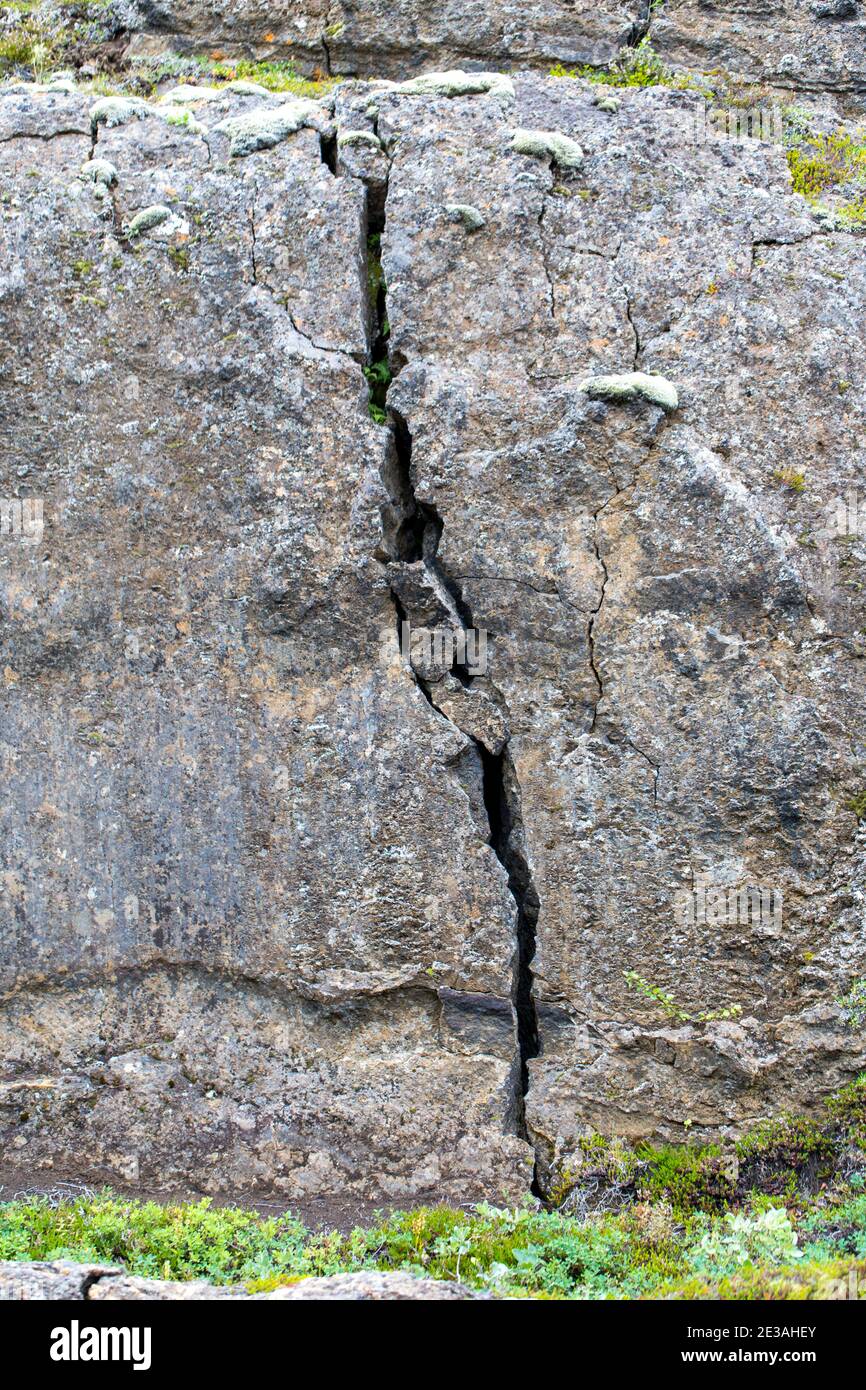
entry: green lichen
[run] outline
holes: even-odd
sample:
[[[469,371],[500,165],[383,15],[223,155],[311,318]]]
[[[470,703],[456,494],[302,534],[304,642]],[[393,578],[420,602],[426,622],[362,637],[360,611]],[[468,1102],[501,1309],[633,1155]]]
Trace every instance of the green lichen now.
[[[462,96],[487,94],[495,97],[510,98],[514,97],[514,86],[510,78],[503,74],[486,72],[470,73],[460,70],[451,70],[443,72],[425,74],[396,85],[393,90],[410,95],[436,95],[451,98]]]
[[[482,214],[473,206],[464,204],[450,204],[444,209],[452,222],[461,223],[468,232],[474,232],[484,227],[485,220]]]
[[[207,133],[207,127],[196,119],[191,111],[187,108],[175,105],[156,108],[156,113],[168,124],[174,127],[184,129],[190,134],[203,135]]]
[[[140,119],[149,114],[149,109],[145,103],[132,98],[117,96],[103,97],[93,105],[90,111],[91,126],[94,132],[102,125],[113,127],[122,125],[134,119]]]
[[[378,136],[374,132],[366,130],[350,130],[340,132],[337,143],[339,147],[367,146],[376,150],[381,150],[381,143]]]
[[[97,158],[85,162],[81,167],[80,174],[92,182],[109,188],[117,183],[117,172],[115,166],[108,160]]]
[[[677,388],[661,375],[636,372],[622,374],[587,378],[579,383],[578,390],[586,393],[590,398],[617,403],[641,397],[669,412],[677,409],[679,402]]]
[[[620,100],[616,97],[612,95],[599,95],[594,98],[594,103],[601,111],[612,114],[617,112],[620,108]]]
[[[130,238],[134,238],[161,225],[170,219],[172,215],[170,208],[164,205],[152,205],[137,213],[130,222],[127,230]]]
[[[858,819],[866,821],[866,790],[862,790],[849,800],[847,804],[848,808],[854,812]]]
[[[271,108],[258,108],[252,112],[225,120],[216,126],[214,130],[226,134],[230,141],[230,154],[232,158],[244,157],[257,151],[274,147],[305,126],[320,129],[324,122],[324,112],[318,103],[303,98]]]
[[[577,169],[583,161],[584,155],[582,148],[573,140],[560,132],[521,128],[515,131],[512,138],[512,147],[516,152],[534,157],[549,159],[563,169]]]

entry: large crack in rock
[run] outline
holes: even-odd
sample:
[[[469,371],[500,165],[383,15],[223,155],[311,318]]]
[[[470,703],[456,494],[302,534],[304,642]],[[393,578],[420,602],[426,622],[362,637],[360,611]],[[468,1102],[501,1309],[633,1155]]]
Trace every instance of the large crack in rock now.
[[[458,97],[349,82],[326,104],[281,111],[281,99],[230,91],[192,105],[198,128],[165,123],[156,104],[93,133],[87,97],[27,91],[0,96],[0,162],[14,194],[2,206],[4,497],[44,499],[45,535],[37,546],[2,536],[2,759],[15,794],[4,802],[0,1113],[7,1170],[211,1192],[276,1193],[292,1203],[338,1190],[384,1202],[527,1192],[535,1153],[543,1193],[589,1130],[638,1138],[719,1137],[786,1105],[805,1110],[866,1063],[834,1000],[865,967],[862,834],[849,803],[862,787],[862,539],[827,534],[826,507],[864,481],[863,239],[828,230],[791,190],[782,152],[754,141],[690,144],[691,94],[625,89],[617,110],[601,110],[589,84],[527,76]],[[676,904],[698,882],[765,885],[783,894],[782,922],[684,922]],[[419,662],[401,652],[403,622],[488,633],[488,664]],[[680,407],[590,398],[583,381],[637,369],[676,383]],[[514,150],[515,130],[563,135],[585,152],[570,168]],[[627,971],[673,994],[687,1018],[664,1019],[629,989]],[[117,171],[111,187],[77,175],[93,152]],[[370,368],[389,363],[371,401],[391,426],[370,419]],[[369,295],[370,236],[380,238],[381,274]],[[136,214],[158,208],[159,220],[134,233]]]

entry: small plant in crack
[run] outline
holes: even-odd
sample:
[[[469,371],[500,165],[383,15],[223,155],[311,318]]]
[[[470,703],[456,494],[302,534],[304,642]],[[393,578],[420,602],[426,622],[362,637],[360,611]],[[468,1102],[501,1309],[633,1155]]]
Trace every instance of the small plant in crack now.
[[[680,1023],[707,1023],[733,1019],[742,1015],[742,1006],[735,1004],[716,1009],[693,1014],[684,1009],[671,994],[647,980],[634,970],[626,970],[623,974],[627,987],[658,1006],[667,1017]]]
[[[369,389],[368,411],[372,419],[379,425],[387,424],[387,393],[393,377],[388,350],[389,327],[386,308],[387,287],[381,261],[381,231],[371,231],[367,238],[367,279],[372,331],[372,346],[370,360],[363,370]]]
[[[846,1022],[852,1030],[859,1030],[866,1025],[866,978],[861,978],[854,981],[848,993],[838,998],[836,1002],[842,1010]]]

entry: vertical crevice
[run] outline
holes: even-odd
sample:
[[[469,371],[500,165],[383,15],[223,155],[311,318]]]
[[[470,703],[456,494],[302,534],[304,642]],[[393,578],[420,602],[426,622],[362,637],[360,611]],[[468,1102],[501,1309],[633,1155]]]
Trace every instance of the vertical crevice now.
[[[407,419],[388,400],[389,388],[404,362],[391,351],[391,330],[388,323],[388,287],[382,267],[382,237],[385,231],[385,198],[374,203],[368,188],[366,233],[368,316],[370,320],[370,350],[364,371],[369,389],[368,406],[372,418],[391,432],[391,443],[382,476],[389,502],[381,516],[385,534],[384,563],[422,563],[449,594],[464,629],[473,630],[475,622],[459,585],[446,571],[438,557],[444,522],[434,506],[416,499],[411,461],[413,440]],[[480,760],[482,792],[488,824],[488,841],[505,873],[514,904],[514,943],[512,997],[517,1038],[510,1120],[515,1134],[528,1141],[525,1100],[530,1082],[528,1063],[539,1054],[538,1018],[532,991],[532,960],[535,956],[539,903],[527,856],[520,791],[509,743],[495,753],[473,734],[460,730],[473,744]],[[424,698],[446,720],[449,716],[436,706],[435,685],[413,670],[409,669]],[[399,642],[409,614],[393,584],[391,590]],[[455,668],[451,673],[468,689],[475,679],[467,670]]]
[[[320,156],[323,164],[329,169],[332,174],[336,176],[337,172],[337,140],[336,133],[329,135],[320,133]]]
[[[391,351],[387,304],[387,286],[380,253],[386,222],[385,203],[375,205],[367,189],[366,274],[370,327],[368,363],[364,370],[369,389],[368,407],[372,418],[389,429],[392,440],[381,476],[390,501],[382,513],[385,548],[381,553],[385,563],[422,563],[450,596],[463,628],[475,630],[473,617],[459,584],[449,576],[438,555],[445,522],[433,506],[416,498],[412,466],[413,438],[407,421],[388,399],[390,384],[405,363]],[[529,1142],[525,1108],[529,1083],[528,1062],[540,1052],[538,1022],[533,993],[532,961],[535,954],[539,899],[532,878],[525,841],[520,788],[508,741],[495,753],[472,733],[461,730],[473,743],[480,762],[483,799],[488,826],[487,839],[505,873],[515,909],[515,934],[511,996],[517,1039],[510,1121],[516,1134]],[[436,686],[411,669],[413,679],[429,704],[444,718],[450,718],[436,703]],[[402,638],[404,623],[411,618],[393,584],[391,588],[399,642]],[[455,667],[452,673],[469,689],[475,678],[466,670]]]
[[[633,22],[625,42],[625,47],[637,47],[649,34],[654,0],[641,0],[641,4],[636,18]]]

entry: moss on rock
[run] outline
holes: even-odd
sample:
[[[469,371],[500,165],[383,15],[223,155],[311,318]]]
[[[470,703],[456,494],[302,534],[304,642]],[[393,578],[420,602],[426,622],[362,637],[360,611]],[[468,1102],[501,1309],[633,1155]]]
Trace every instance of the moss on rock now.
[[[521,128],[515,131],[512,140],[512,147],[516,152],[538,158],[552,159],[562,169],[576,169],[582,164],[584,156],[582,148],[572,139],[559,132]]]
[[[322,108],[316,102],[306,99],[299,99],[273,107],[262,107],[243,115],[226,119],[215,127],[216,131],[226,134],[230,142],[230,154],[232,158],[244,157],[257,151],[274,147],[305,126],[320,130],[325,120]]]
[[[593,399],[617,403],[641,397],[669,412],[677,409],[679,402],[677,388],[662,375],[637,372],[621,374],[587,378],[579,383],[578,390],[587,394]]]

